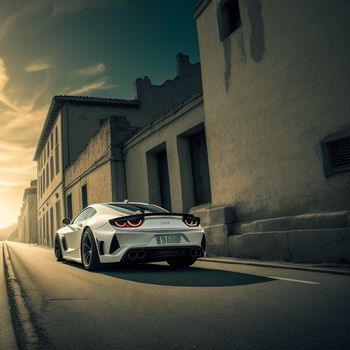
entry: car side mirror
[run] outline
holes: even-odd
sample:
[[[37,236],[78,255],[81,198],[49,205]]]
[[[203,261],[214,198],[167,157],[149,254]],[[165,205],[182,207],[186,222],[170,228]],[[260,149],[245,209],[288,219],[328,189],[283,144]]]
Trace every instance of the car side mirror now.
[[[62,224],[67,225],[69,225],[71,223],[71,219],[69,218],[66,218],[62,219]]]

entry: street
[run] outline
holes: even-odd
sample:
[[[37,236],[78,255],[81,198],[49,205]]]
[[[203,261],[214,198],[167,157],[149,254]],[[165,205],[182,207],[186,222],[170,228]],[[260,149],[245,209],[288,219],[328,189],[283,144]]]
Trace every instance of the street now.
[[[110,266],[97,273],[87,272],[78,264],[67,262],[59,263],[55,261],[53,251],[39,246],[12,242],[6,242],[8,254],[21,289],[24,302],[29,313],[33,336],[31,348],[54,349],[275,349],[347,349],[350,342],[350,276],[273,268],[199,261],[192,268],[174,269],[162,263],[131,266]],[[20,348],[27,348],[23,330],[26,326],[17,315],[13,321],[16,338]],[[13,298],[10,293],[11,310],[15,309]]]

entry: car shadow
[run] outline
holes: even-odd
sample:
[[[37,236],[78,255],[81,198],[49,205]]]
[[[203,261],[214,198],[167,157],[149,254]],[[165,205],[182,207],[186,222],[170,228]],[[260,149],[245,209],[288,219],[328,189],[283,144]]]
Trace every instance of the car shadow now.
[[[164,265],[156,264],[137,264],[125,266],[121,265],[117,267],[109,267],[106,269],[99,272],[102,274],[121,279],[140,283],[171,286],[198,287],[210,287],[233,286],[245,285],[261,283],[271,281],[269,278],[253,275],[217,269],[211,269],[198,267],[176,268]]]
[[[272,279],[266,277],[217,269],[212,269],[197,267],[176,268],[165,265],[153,263],[150,264],[144,263],[138,264],[104,264],[102,268],[97,273],[111,277],[130,281],[140,283],[171,286],[196,287],[214,287],[237,286],[261,283],[272,281]],[[92,273],[85,270],[82,265],[74,262],[64,261],[64,264],[80,269],[88,273]]]

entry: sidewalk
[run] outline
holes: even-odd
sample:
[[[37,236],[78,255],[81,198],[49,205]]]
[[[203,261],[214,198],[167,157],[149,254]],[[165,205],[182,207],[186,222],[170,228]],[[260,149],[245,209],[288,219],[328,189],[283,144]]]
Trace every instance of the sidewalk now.
[[[8,303],[7,285],[6,281],[4,261],[4,251],[3,253],[4,246],[4,242],[0,241],[0,349],[13,350],[17,349],[17,345],[14,333],[13,328],[10,311],[10,307]]]
[[[278,261],[269,261],[246,259],[242,259],[226,257],[208,257],[197,259],[200,261],[219,263],[231,264],[246,265],[263,267],[278,268],[299,270],[316,272],[336,274],[342,275],[346,275],[350,276],[350,265],[348,264],[341,265],[341,264],[324,263],[322,264],[299,264],[290,262]]]

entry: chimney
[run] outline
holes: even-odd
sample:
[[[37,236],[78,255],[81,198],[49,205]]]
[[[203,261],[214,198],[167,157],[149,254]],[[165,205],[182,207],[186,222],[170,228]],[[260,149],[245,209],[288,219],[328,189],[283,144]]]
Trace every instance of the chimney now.
[[[185,75],[189,70],[189,69],[191,66],[190,60],[188,55],[182,54],[184,53],[179,53],[176,57],[176,70],[177,76]]]
[[[142,100],[143,92],[144,91],[150,88],[151,84],[151,81],[149,77],[148,76],[144,76],[144,78],[137,78],[135,82],[134,83],[134,94],[136,99],[141,100]]]

